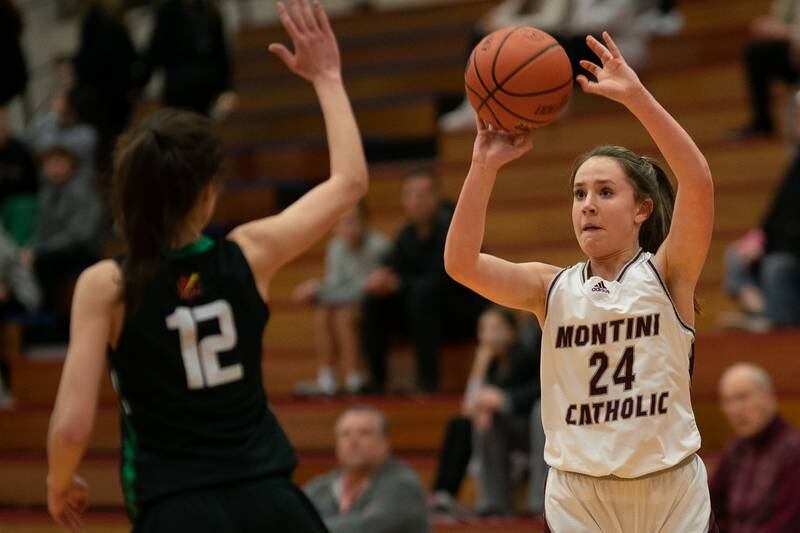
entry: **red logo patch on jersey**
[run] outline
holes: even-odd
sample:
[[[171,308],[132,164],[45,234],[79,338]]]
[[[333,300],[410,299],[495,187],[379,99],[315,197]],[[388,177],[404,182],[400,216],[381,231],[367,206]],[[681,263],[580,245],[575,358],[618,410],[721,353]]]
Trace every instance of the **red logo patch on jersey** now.
[[[177,291],[179,299],[186,301],[191,301],[200,295],[202,291],[199,274],[197,273],[193,273],[189,276],[183,275],[180,276],[177,283]]]

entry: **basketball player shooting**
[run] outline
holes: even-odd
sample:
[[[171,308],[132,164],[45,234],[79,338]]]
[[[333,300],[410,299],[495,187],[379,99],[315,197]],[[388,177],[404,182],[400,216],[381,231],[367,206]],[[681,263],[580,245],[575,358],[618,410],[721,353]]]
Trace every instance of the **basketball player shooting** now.
[[[542,418],[546,435],[545,460],[551,466],[546,487],[545,519],[549,528],[556,533],[669,531],[690,533],[708,531],[712,522],[705,466],[696,454],[701,444],[689,396],[694,336],[694,292],[708,252],[714,218],[712,177],[707,162],[689,135],[650,94],[626,62],[609,34],[603,33],[604,44],[590,36],[586,40],[601,62],[580,62],[596,81],[579,74],[577,80],[584,92],[599,95],[624,105],[649,132],[678,181],[677,196],[663,170],[654,161],[618,146],[600,146],[578,158],[571,173],[573,230],[587,261],[565,268],[538,262],[516,264],[481,252],[487,205],[499,169],[532,149],[530,133],[514,134],[494,129],[479,119],[471,166],[462,188],[445,247],[445,270],[456,280],[497,303],[535,313],[542,326]]]

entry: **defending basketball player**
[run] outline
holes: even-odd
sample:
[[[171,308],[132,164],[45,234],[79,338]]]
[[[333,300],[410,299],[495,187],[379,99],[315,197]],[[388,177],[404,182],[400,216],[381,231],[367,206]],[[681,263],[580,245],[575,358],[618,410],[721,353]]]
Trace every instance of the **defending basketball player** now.
[[[556,533],[664,531],[690,533],[709,531],[711,514],[705,467],[695,453],[701,446],[689,395],[694,333],[694,292],[709,248],[714,216],[712,178],[706,160],[690,137],[644,87],[607,32],[603,35],[605,45],[589,36],[586,41],[600,59],[600,65],[585,61],[580,64],[598,80],[592,83],[583,74],[576,78],[584,91],[622,103],[648,130],[679,182],[676,196],[665,174],[655,162],[618,146],[600,146],[577,160],[572,173],[572,219],[575,236],[588,261],[566,268],[536,262],[516,264],[480,252],[487,206],[498,169],[531,149],[530,135],[516,135],[492,129],[479,120],[471,167],[462,189],[446,243],[445,266],[450,276],[497,303],[534,312],[542,325],[542,415],[546,436],[545,459],[551,468],[546,487],[545,518],[550,529]]]
[[[317,242],[367,192],[367,168],[359,132],[342,80],[338,47],[327,17],[318,1],[289,0],[289,8],[278,2],[278,14],[293,43],[294,52],[277,43],[269,47],[292,72],[312,83],[325,119],[332,175],[279,214],[238,225],[225,239],[213,241],[201,233],[213,214],[218,194],[222,146],[209,119],[184,111],[164,110],[150,116],[122,136],[114,153],[113,194],[114,216],[129,249],[124,259],[102,261],[80,275],[74,297],[70,343],[51,420],[48,441],[48,510],[57,523],[78,532],[87,500],[86,485],[74,477],[89,442],[96,411],[101,377],[109,362],[120,402],[122,437],[122,486],[127,509],[136,533],[323,532],[327,530],[309,500],[290,480],[297,461],[291,445],[267,403],[262,378],[262,337],[270,312],[268,301],[270,282],[277,270]]]

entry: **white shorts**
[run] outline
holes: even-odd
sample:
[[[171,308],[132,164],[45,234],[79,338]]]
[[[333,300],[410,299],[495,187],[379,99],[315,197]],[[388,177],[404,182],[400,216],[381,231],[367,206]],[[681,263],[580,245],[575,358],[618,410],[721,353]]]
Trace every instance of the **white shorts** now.
[[[545,518],[551,533],[705,533],[709,531],[711,512],[707,475],[704,462],[694,453],[679,465],[664,471],[633,479],[609,477],[598,478],[550,468],[545,493]]]

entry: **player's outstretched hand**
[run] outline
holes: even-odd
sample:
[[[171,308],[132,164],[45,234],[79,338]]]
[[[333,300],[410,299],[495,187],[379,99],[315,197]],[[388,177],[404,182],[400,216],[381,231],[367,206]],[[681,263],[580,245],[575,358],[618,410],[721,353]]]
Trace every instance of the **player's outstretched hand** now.
[[[282,60],[292,72],[313,83],[326,79],[340,77],[341,73],[340,55],[337,43],[326,13],[318,0],[309,5],[308,0],[288,0],[289,7],[278,1],[277,9],[281,22],[292,41],[294,52],[290,52],[285,45],[277,43],[270,44],[268,49]]]
[[[577,76],[577,80],[584,92],[602,96],[626,105],[642,92],[643,86],[633,69],[627,64],[618,47],[611,37],[607,32],[603,32],[603,38],[605,45],[592,36],[587,36],[587,44],[601,61],[601,66],[586,60],[580,60],[581,66],[596,77],[597,81],[591,81],[583,74]]]
[[[509,162],[519,158],[532,148],[531,133],[511,133],[506,131],[494,129],[483,121],[480,117],[476,117],[477,131],[476,139],[474,144],[472,160],[474,164],[482,165],[496,171]]]

